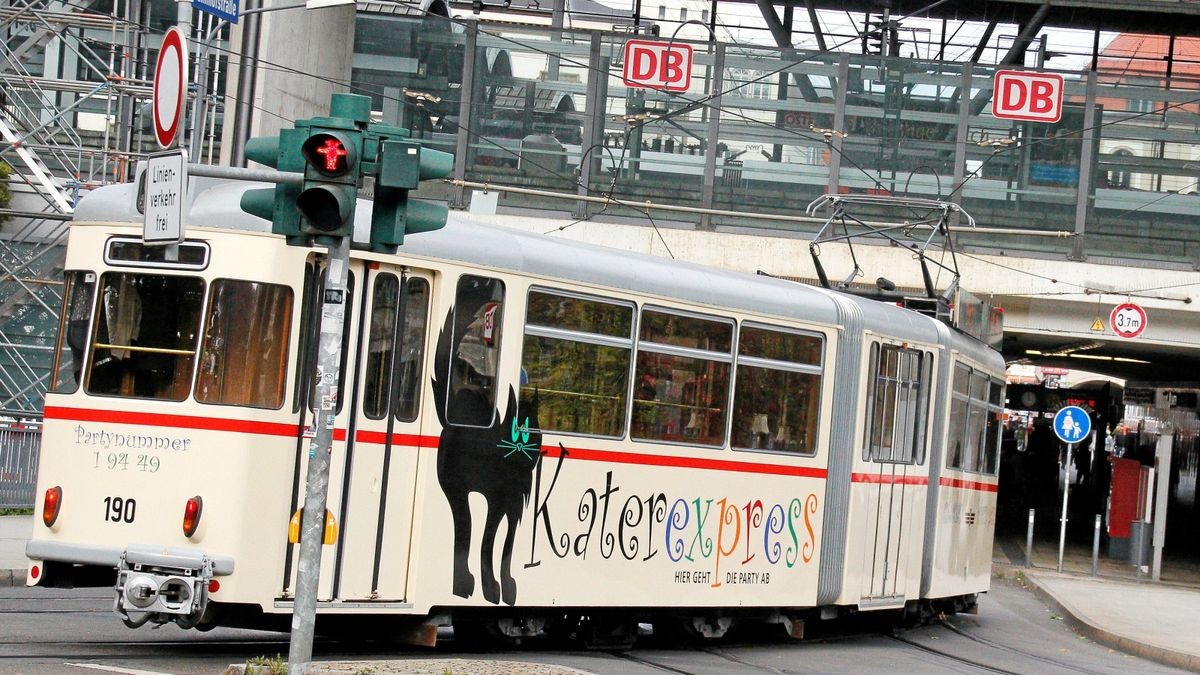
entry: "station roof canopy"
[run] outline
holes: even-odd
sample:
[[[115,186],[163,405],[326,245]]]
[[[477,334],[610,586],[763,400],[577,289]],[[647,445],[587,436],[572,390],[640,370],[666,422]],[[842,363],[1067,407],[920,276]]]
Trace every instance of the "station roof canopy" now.
[[[880,13],[886,6],[894,17],[909,16],[951,20],[1024,24],[1044,5],[1051,5],[1044,25],[1056,27],[1121,32],[1137,32],[1200,36],[1200,0],[946,0],[942,2],[930,0],[812,0],[817,9]],[[792,5],[804,6],[804,2],[789,0]]]

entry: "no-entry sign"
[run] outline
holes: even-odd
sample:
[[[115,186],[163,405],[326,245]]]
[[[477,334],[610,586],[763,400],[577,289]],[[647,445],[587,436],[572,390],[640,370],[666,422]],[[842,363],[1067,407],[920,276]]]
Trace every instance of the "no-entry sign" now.
[[[1063,77],[1057,74],[1035,73],[1020,71],[1001,70],[995,73],[992,106],[993,117],[1038,122],[1051,123],[1059,121],[1062,113],[1063,87]]]
[[[188,56],[184,34],[176,27],[171,27],[165,32],[156,63],[153,85],[152,110],[155,135],[158,143],[164,150],[172,147],[178,136],[182,123],[186,101]]]

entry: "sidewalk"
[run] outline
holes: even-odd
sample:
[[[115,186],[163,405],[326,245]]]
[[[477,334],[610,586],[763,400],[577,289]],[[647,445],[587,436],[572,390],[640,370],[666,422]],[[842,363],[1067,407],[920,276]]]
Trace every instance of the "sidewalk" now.
[[[25,556],[25,545],[31,534],[33,525],[33,516],[0,516],[0,587],[7,586],[21,586],[25,585],[28,560]]]
[[[1064,554],[1063,573],[1057,572],[1057,543],[1035,542],[1031,568],[1024,567],[1024,541],[997,541],[994,551],[993,567],[997,574],[1024,579],[1034,593],[1057,611],[1081,634],[1109,647],[1168,665],[1200,672],[1200,633],[1195,619],[1200,616],[1200,568],[1185,563],[1164,565],[1161,582],[1151,582],[1148,574],[1142,574],[1140,581],[1135,567],[1123,561],[1109,560],[1101,554],[1096,577],[1091,576],[1091,548],[1068,546]]]

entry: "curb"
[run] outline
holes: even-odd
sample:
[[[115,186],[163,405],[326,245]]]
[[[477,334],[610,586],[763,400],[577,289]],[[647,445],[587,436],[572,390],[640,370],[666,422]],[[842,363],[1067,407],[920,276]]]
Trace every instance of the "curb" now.
[[[1181,652],[1141,642],[1119,635],[1081,619],[1068,604],[1058,598],[1045,588],[1034,575],[1024,575],[1031,591],[1042,601],[1060,612],[1067,623],[1079,633],[1103,645],[1166,665],[1200,673],[1200,656]]]
[[[308,671],[309,675],[353,675],[357,673],[370,673],[374,675],[444,675],[452,673],[459,675],[593,675],[590,671],[564,666],[531,662],[457,658],[439,659],[412,658],[396,660],[368,661],[312,662]],[[220,675],[272,675],[282,663],[267,665],[232,664]]]
[[[0,569],[0,587],[13,587],[26,585],[26,575],[27,571],[24,569],[14,569],[12,570]]]

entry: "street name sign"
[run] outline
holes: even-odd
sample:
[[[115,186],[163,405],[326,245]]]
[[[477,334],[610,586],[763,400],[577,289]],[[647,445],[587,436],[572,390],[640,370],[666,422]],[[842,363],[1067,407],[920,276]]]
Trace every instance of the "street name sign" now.
[[[205,12],[234,24],[238,23],[239,11],[239,0],[192,0],[193,7],[201,11]]]

